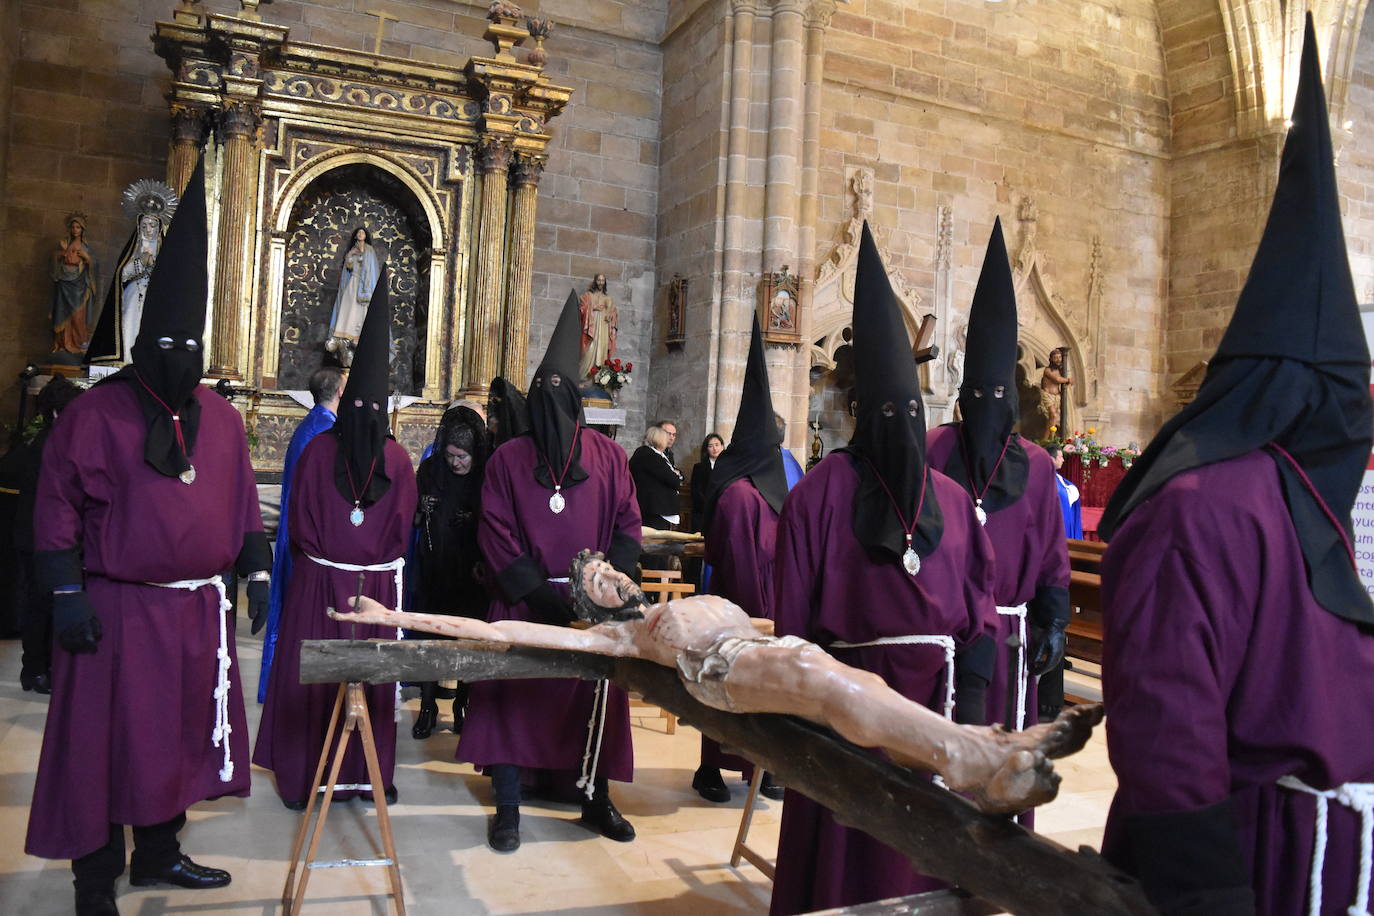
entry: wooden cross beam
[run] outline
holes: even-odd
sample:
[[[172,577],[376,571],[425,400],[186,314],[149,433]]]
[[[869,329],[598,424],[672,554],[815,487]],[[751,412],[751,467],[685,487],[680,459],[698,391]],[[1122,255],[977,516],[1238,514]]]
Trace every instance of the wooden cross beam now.
[[[674,671],[647,661],[461,640],[354,641],[314,640],[302,643],[299,675],[302,683],[429,681],[456,678],[465,681],[541,677],[607,678],[676,715],[776,775],[778,780],[830,809],[840,823],[859,828],[906,855],[918,871],[942,879],[1019,916],[1146,916],[1156,914],[1137,883],[1086,847],[1075,853],[1022,828],[1009,819],[983,814],[961,798],[928,782],[922,775],[884,761],[819,726],[790,716],[728,713],[705,706],[689,695]]]

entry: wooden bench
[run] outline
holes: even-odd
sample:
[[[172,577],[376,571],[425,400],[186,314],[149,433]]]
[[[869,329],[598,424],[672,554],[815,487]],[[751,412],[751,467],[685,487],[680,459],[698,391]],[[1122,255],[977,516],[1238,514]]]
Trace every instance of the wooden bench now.
[[[1071,572],[1070,576],[1069,599],[1072,616],[1066,631],[1067,640],[1066,656],[1101,666],[1103,637],[1102,620],[1101,571],[1102,559],[1107,545],[1099,542],[1070,539],[1068,545]],[[1082,700],[1066,692],[1065,699],[1076,702]]]

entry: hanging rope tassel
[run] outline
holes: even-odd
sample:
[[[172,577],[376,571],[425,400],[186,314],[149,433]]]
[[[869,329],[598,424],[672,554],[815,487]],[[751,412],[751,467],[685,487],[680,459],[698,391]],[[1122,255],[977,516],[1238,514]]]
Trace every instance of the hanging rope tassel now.
[[[235,770],[231,755],[229,736],[233,730],[229,720],[229,692],[232,661],[228,648],[227,631],[228,614],[232,607],[222,577],[218,575],[203,579],[188,579],[167,583],[147,582],[143,584],[157,587],[177,589],[192,592],[208,586],[214,587],[218,594],[218,634],[216,686],[213,691],[215,707],[215,721],[211,732],[212,746],[223,748],[223,765],[218,774],[221,782],[227,783],[231,781]]]
[[[588,800],[592,800],[595,789],[595,775],[598,767],[603,740],[608,698],[608,683],[605,679],[597,681],[592,712],[588,725],[588,737],[584,751],[581,775],[576,784],[579,789],[583,789]]]
[[[1018,636],[1020,641],[1017,653],[1017,668],[1015,673],[1017,689],[1016,697],[1015,730],[1020,731],[1026,727],[1028,673],[1027,668],[1027,609],[1025,603],[1014,607],[997,606],[997,614],[1007,616],[1014,616],[1018,618]]]

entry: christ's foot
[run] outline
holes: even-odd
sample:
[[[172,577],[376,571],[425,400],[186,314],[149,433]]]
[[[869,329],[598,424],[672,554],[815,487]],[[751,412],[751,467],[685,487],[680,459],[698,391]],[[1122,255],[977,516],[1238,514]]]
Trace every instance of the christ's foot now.
[[[1094,726],[1102,720],[1103,710],[1101,704],[1074,706],[1065,711],[1053,722],[1035,726],[1020,732],[1008,732],[1000,727],[963,729],[962,739],[949,746],[949,761],[942,774],[950,789],[968,794],[979,808],[989,813],[1013,814],[1050,801],[1056,796],[1060,780],[1050,761],[1077,752],[1086,744]]]

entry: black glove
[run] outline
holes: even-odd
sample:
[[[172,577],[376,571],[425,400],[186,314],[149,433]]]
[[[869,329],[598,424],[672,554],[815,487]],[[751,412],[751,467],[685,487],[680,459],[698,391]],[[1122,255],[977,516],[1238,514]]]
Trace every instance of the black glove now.
[[[545,581],[524,597],[523,601],[539,616],[540,622],[556,625],[566,625],[577,618],[570,598],[563,595],[549,583]]]
[[[270,581],[254,581],[250,580],[247,584],[246,591],[248,605],[247,610],[248,615],[252,621],[250,633],[255,635],[261,631],[267,621],[270,589]]]
[[[1055,669],[1063,662],[1066,649],[1066,629],[1070,619],[1067,590],[1056,587],[1041,587],[1027,604],[1029,645],[1027,651],[1028,666],[1033,676],[1039,677]]]
[[[53,625],[59,644],[69,653],[95,653],[102,635],[101,622],[95,615],[87,593],[82,591],[59,592],[53,593]]]
[[[955,661],[955,699],[954,722],[967,725],[986,725],[986,692],[992,676],[995,661],[996,643],[990,636],[980,636],[977,640],[957,655]]]

